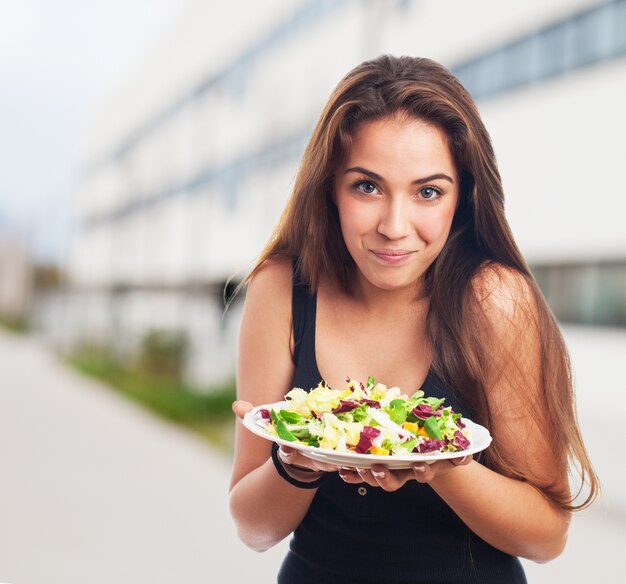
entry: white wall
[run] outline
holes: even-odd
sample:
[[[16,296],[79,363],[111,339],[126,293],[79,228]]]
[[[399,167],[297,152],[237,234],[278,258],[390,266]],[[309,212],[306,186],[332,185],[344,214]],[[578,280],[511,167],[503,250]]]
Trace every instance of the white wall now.
[[[596,0],[533,1],[512,4],[488,0],[468,2],[433,0],[402,2],[397,0],[291,1],[212,3],[193,0],[137,71],[129,72],[128,83],[101,104],[85,137],[84,159],[90,161],[105,160],[140,129],[207,78],[227,68],[295,13],[313,6],[317,11],[309,25],[306,21],[248,61],[248,65],[180,109],[144,136],[125,154],[87,172],[81,186],[79,213],[86,225],[73,245],[69,266],[76,287],[98,290],[116,284],[143,287],[173,287],[200,282],[219,282],[236,272],[245,273],[269,236],[289,194],[299,163],[299,152],[282,159],[257,164],[252,171],[236,169],[231,176],[194,189],[181,187],[202,173],[218,170],[296,135],[306,139],[330,92],[350,68],[383,52],[431,57],[450,67],[600,2]],[[620,179],[621,155],[620,140],[626,128],[621,96],[626,94],[626,59],[619,59],[485,99],[478,104],[492,137],[504,182],[508,216],[522,249],[532,263],[626,258],[626,233],[621,220],[625,197]],[[125,218],[89,227],[87,221],[152,197],[169,189],[178,193],[128,214]]]
[[[527,88],[481,105],[483,117],[492,135],[507,195],[507,210],[514,232],[523,251],[531,262],[626,258],[626,229],[623,222],[626,209],[626,190],[623,179],[624,152],[623,138],[626,134],[626,112],[623,104],[626,93],[626,59],[621,59],[555,79],[543,84]]]

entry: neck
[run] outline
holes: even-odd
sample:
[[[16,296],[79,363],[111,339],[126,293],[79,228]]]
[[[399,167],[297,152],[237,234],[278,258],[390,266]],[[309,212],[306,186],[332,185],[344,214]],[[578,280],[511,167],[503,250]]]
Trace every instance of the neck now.
[[[398,289],[388,290],[375,287],[357,270],[356,278],[353,279],[354,284],[352,288],[352,296],[365,307],[368,312],[376,313],[374,312],[384,313],[389,315],[406,313],[408,311],[423,310],[427,305],[427,301],[422,295],[422,286],[421,282],[416,282],[414,286]]]

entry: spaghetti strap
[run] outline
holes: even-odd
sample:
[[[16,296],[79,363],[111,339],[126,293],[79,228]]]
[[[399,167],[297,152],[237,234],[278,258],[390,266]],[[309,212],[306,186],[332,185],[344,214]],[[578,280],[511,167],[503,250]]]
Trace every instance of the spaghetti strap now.
[[[310,293],[308,284],[301,281],[297,273],[296,262],[294,258],[292,272],[292,315],[294,342],[294,351],[293,358],[296,370],[293,386],[308,390],[317,386],[322,379],[318,369],[315,354],[315,331],[317,295]]]
[[[296,260],[294,257],[292,264],[292,324],[294,340],[294,354],[293,356],[294,364],[298,365],[303,336],[304,336],[306,317],[306,308],[308,292],[307,287],[300,282],[297,275]]]

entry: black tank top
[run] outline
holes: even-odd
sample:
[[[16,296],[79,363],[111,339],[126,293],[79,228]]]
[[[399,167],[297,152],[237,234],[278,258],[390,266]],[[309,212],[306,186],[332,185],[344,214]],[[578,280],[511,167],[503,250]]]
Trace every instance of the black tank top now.
[[[334,472],[318,490],[305,517],[294,533],[278,576],[278,584],[362,584],[463,583],[524,584],[526,580],[522,566],[516,557],[501,552],[474,535],[429,485],[411,481],[395,492],[388,492],[365,484],[349,485]],[[316,295],[310,295],[306,285],[295,283],[293,287],[292,306],[295,344],[294,358],[296,369],[293,386],[308,389],[316,387],[322,379],[316,363],[315,346]],[[471,411],[430,371],[422,387],[427,395],[446,398],[446,403],[471,418]]]

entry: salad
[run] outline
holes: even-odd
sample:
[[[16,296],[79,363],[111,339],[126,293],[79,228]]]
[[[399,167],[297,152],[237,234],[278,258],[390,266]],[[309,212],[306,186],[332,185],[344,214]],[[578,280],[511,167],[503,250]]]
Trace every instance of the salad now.
[[[453,452],[467,449],[470,445],[471,435],[462,420],[461,414],[453,411],[451,407],[444,407],[444,398],[426,397],[421,389],[409,398],[397,387],[389,388],[369,377],[367,384],[348,378],[346,390],[334,389],[322,383],[308,392],[300,388],[295,388],[288,392],[283,403],[259,410],[259,423],[267,433],[285,440],[323,449],[364,454],[405,456],[410,453]]]

